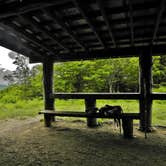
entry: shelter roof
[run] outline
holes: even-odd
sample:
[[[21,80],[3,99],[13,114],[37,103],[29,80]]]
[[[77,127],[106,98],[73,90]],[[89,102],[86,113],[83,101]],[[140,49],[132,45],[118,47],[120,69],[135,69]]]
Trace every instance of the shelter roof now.
[[[33,61],[42,61],[47,57],[51,58],[55,61],[65,61],[86,59],[135,56],[139,55],[140,51],[152,48],[153,54],[166,54],[166,21],[165,0],[55,0],[0,0],[0,45],[28,56]]]

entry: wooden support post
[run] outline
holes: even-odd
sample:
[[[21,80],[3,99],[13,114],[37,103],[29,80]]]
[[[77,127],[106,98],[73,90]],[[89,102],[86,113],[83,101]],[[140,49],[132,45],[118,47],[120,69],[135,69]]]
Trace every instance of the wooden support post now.
[[[132,118],[124,117],[122,118],[122,122],[123,134],[124,138],[133,138],[133,119]]]
[[[52,59],[46,59],[43,63],[43,76],[44,92],[44,104],[45,110],[54,110],[54,98],[50,96],[52,95],[50,94],[53,94],[53,61],[50,60]],[[50,115],[45,114],[44,117],[45,125],[46,127],[50,127],[51,125],[51,121],[53,121],[54,117]]]
[[[152,116],[151,117],[152,107],[152,58],[151,49],[150,49],[145,51],[143,51],[139,58],[140,68],[140,95],[140,111],[141,115],[140,124],[140,129],[141,131],[145,131],[146,130],[148,132],[152,130],[151,124],[151,120]]]
[[[94,112],[94,108],[96,107],[96,99],[92,98],[86,98],[85,101],[86,112]],[[90,127],[96,127],[97,126],[97,122],[96,118],[87,118],[87,126]]]

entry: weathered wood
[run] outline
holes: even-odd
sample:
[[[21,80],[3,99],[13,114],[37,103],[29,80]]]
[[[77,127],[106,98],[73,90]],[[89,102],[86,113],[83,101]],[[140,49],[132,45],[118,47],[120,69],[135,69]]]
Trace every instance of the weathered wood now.
[[[133,16],[133,9],[132,4],[133,6],[132,1],[133,0],[127,0],[129,5],[129,12],[130,24],[131,38],[131,45],[134,46],[134,29]]]
[[[33,2],[31,1],[32,2],[24,1],[20,1],[20,3],[16,2],[16,3],[14,2],[9,4],[1,5],[0,8],[0,19],[6,19],[12,16],[17,16],[22,14],[31,12],[41,9],[48,7],[50,7],[56,5],[65,3],[69,1],[70,0],[48,0],[44,2],[42,2],[38,0],[33,0]]]
[[[122,119],[123,134],[124,138],[133,138],[133,119],[140,119],[140,114],[138,113],[123,113],[120,115],[111,114],[107,115],[102,115],[98,113],[86,112],[79,112],[59,111],[54,112],[46,110],[39,112],[39,114],[50,115],[54,116],[69,117],[75,117],[88,118],[88,126],[91,127],[95,127],[97,125],[95,117],[96,118],[118,118]],[[93,100],[93,104],[95,104],[94,102]]]
[[[100,59],[117,58],[137,57],[139,57],[140,53],[141,53],[140,50],[144,50],[145,52],[148,48],[149,50],[149,46],[136,46],[134,47],[129,47],[115,48],[103,50],[93,50],[85,53],[85,52],[66,53],[59,54],[59,55],[61,58],[54,57],[54,61],[57,62],[75,61],[80,60],[89,60]],[[165,55],[166,51],[166,45],[164,44],[160,44],[162,45],[154,45],[152,49],[152,52],[153,56],[164,55]],[[136,41],[136,38],[135,39]]]
[[[45,110],[54,110],[54,98],[53,98],[49,95],[53,93],[53,62],[49,59],[47,59],[43,64],[43,76],[44,80],[43,78],[44,90],[44,104]],[[47,127],[51,126],[51,121],[53,120],[52,116],[48,114],[44,114],[44,116],[45,126]]]
[[[114,46],[115,48],[116,46],[116,42],[112,31],[112,27],[110,21],[106,12],[104,8],[104,4],[103,0],[97,0],[98,5],[101,11],[103,17],[108,29],[110,37],[111,37],[112,42]]]
[[[88,7],[87,3],[85,6],[85,3],[82,1],[78,0],[74,0],[74,3],[76,7],[81,13],[83,17],[87,22],[92,30],[96,36],[96,37],[100,43],[102,47],[103,46],[105,49],[106,47],[105,42],[103,40],[100,35],[100,33],[96,27],[94,21],[91,19],[90,19],[89,15],[87,11],[88,11]]]
[[[21,18],[24,19],[25,22],[34,27],[34,30],[36,28],[51,40],[56,44],[63,49],[66,49],[70,51],[70,49],[69,49],[62,44],[60,40],[56,37],[56,38],[51,34],[53,33],[51,33],[44,28],[41,26],[43,25],[41,25],[34,20],[30,17],[29,16],[25,16]]]
[[[40,111],[39,114],[48,114],[54,116],[69,117],[73,117],[88,118],[112,118],[117,117],[117,115],[112,114],[106,115],[102,115],[98,113],[81,112],[77,111],[60,111],[52,112],[54,111],[43,110],[45,111]],[[120,115],[118,115],[119,118],[125,117],[124,118],[136,119],[140,119],[140,114],[138,113],[123,113]]]
[[[157,33],[159,28],[159,25],[161,21],[161,19],[165,9],[165,0],[161,0],[159,8],[157,14],[156,23],[155,24],[154,31],[152,39],[152,42],[151,43],[153,44],[156,38]]]
[[[8,20],[10,21],[5,21],[4,24],[9,27],[13,28],[14,32],[14,34],[20,35],[19,36],[19,37],[24,39],[30,42],[31,43],[32,43],[40,48],[42,47],[42,49],[44,49],[50,53],[50,54],[54,55],[54,51],[53,53],[52,48],[47,46],[35,37],[32,35],[31,35],[22,28],[17,26],[13,23],[12,24],[12,20]]]
[[[155,100],[166,100],[166,93],[152,93],[152,99]]]
[[[67,25],[66,27],[66,23],[63,21],[63,17],[62,19],[61,16],[56,13],[52,14],[50,11],[44,10],[45,14],[46,12],[48,16],[52,19],[56,21],[56,23],[60,25],[67,34],[69,34],[70,37],[80,46],[86,51],[87,51],[87,47],[86,47],[85,43],[84,43],[81,41],[80,40],[75,33],[73,33],[72,29],[70,29]]]
[[[151,131],[151,123],[152,101],[152,94],[151,96],[152,90],[152,60],[151,51],[149,48],[149,51],[143,51],[139,58],[140,64],[140,91],[141,95],[140,102],[140,111],[141,115],[140,126],[140,130],[143,131]]]
[[[124,138],[133,138],[133,119],[128,117],[124,117],[122,118],[122,122],[123,134]]]
[[[96,106],[96,99],[89,97],[91,98],[86,98],[85,100],[85,104],[86,112],[89,113],[93,113],[91,112],[95,113],[94,110],[94,109]],[[90,127],[96,127],[97,126],[97,122],[96,118],[87,118],[87,126]]]
[[[125,99],[138,100],[140,98],[140,94],[138,93],[118,93],[114,94],[108,93],[56,93],[52,95],[54,98],[65,99],[86,99],[90,98],[99,99]]]

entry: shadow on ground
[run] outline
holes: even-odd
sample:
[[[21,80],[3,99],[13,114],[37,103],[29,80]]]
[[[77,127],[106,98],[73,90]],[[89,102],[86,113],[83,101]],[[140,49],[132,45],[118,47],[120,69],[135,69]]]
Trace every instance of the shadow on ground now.
[[[35,119],[31,120],[27,120],[23,121],[17,120],[2,122],[0,129],[3,128],[0,132],[0,154],[1,158],[0,162],[0,166],[41,166],[62,166],[60,165],[69,166],[115,166],[140,165],[153,166],[166,165],[166,161],[165,157],[166,151],[166,130],[159,128],[154,133],[148,134],[148,139],[144,139],[144,134],[135,129],[136,138],[128,140],[123,138],[119,133],[119,130],[114,130],[112,126],[113,125],[105,124],[101,127],[93,129],[87,128],[85,123],[81,121],[77,121],[73,122],[60,120],[62,121],[55,122],[51,128],[47,128],[43,127],[43,122],[39,122],[39,119]]]

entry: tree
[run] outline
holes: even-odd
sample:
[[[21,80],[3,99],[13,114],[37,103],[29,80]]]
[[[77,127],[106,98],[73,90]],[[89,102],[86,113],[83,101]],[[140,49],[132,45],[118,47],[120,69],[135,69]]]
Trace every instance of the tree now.
[[[31,71],[28,65],[28,58],[25,57],[15,52],[11,52],[7,55],[12,59],[13,59],[13,64],[17,65],[16,66],[16,70],[14,71],[10,74],[5,75],[4,78],[9,81],[13,84],[18,84],[22,92],[22,97],[26,99],[29,96],[28,93],[31,86],[31,84],[30,79],[33,73]]]

